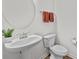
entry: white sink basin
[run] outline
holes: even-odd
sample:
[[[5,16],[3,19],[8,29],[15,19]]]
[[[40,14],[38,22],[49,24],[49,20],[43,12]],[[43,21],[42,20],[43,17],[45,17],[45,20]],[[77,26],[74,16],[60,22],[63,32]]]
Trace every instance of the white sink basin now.
[[[42,37],[38,35],[32,35],[28,36],[28,37],[14,42],[8,43],[6,43],[4,44],[6,48],[11,49],[16,49],[17,50],[23,47],[33,45],[31,44],[35,44],[41,41],[42,39]]]

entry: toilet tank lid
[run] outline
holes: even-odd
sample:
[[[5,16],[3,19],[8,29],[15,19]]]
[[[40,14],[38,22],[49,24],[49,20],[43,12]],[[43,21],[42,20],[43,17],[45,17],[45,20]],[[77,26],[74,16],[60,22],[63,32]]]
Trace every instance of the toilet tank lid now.
[[[48,33],[44,35],[44,38],[48,38],[55,37],[57,35],[53,33]]]

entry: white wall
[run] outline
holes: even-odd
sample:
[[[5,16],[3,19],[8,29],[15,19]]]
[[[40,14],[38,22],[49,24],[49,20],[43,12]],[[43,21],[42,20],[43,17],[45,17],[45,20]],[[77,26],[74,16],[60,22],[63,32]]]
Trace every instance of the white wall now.
[[[53,11],[53,6],[50,5],[53,5],[52,2],[51,2],[52,0],[44,0],[45,1],[41,0],[40,2],[42,2],[42,4],[41,3],[37,3],[39,1],[35,0],[35,5],[36,5],[36,16],[33,22],[31,25],[31,26],[25,29],[15,29],[14,34],[16,34],[16,33],[30,32],[30,33],[42,33],[43,34],[43,33],[48,33],[48,32],[56,33],[56,21],[52,23],[44,23],[42,19],[42,13],[39,12],[44,10],[43,9],[45,10]],[[13,28],[13,27],[11,27],[11,25],[10,25],[5,21],[5,18],[3,17],[3,20],[2,20],[2,27],[3,27],[3,29],[7,29],[7,28]],[[3,57],[4,57],[4,59],[7,59],[7,56],[9,56],[9,53],[5,50],[5,48],[3,48]],[[14,14],[17,13],[16,11],[13,11],[13,15],[16,16]],[[25,18],[23,20],[25,19],[24,23],[27,20],[28,21],[29,19]],[[7,2],[6,0],[3,0],[4,2],[3,6],[5,5],[5,1]],[[17,8],[19,13],[20,12],[19,8]],[[20,18],[17,19],[22,20],[22,19],[20,19],[22,17],[20,16]],[[16,22],[14,22],[14,24],[19,21],[16,20]],[[19,3],[23,4],[18,0],[19,1]],[[17,58],[17,56],[15,58]],[[16,0],[13,0],[16,1]],[[25,1],[25,0],[22,0]],[[43,8],[43,9],[40,8]],[[5,8],[3,7],[5,9]],[[16,17],[15,18],[16,19]],[[12,18],[12,19],[14,19]],[[42,1],[43,1],[43,2]],[[18,3],[18,2],[17,2]],[[9,5],[10,6],[10,5]],[[12,5],[13,6],[13,5]],[[20,5],[21,6],[21,5]],[[48,6],[47,6],[48,5]],[[50,7],[49,6],[50,6]],[[14,8],[14,7],[13,7]],[[3,11],[4,12],[4,11]],[[24,12],[24,11],[23,11]],[[18,15],[19,15],[19,14]],[[22,15],[23,16],[23,15]],[[26,15],[25,15],[26,16]],[[10,19],[11,20],[11,19]],[[11,59],[11,58],[10,58]],[[19,59],[19,58],[18,59]]]
[[[45,10],[54,11],[53,8],[54,10],[53,6],[55,6],[51,3],[54,1],[50,0],[44,0],[38,1],[40,0],[34,0],[36,6],[36,10],[35,13],[36,11],[36,16],[33,22],[30,27],[29,27],[25,29],[21,29],[23,30],[19,29],[17,29],[19,30],[15,29],[15,33],[21,32],[25,32],[38,33],[46,33],[51,32],[56,33],[56,21],[52,23],[44,23],[42,19],[42,14],[43,13],[39,12]],[[7,22],[6,24],[6,22],[3,17],[3,28],[7,28],[8,27],[12,28],[10,24],[9,26]],[[28,21],[30,19],[25,18],[25,21],[27,20]],[[13,14],[17,13],[15,10]],[[14,25],[17,21],[17,19],[15,23],[14,21]],[[16,2],[18,3],[17,0]],[[4,7],[2,8],[5,9]],[[22,20],[22,19],[18,19],[21,20]],[[7,0],[3,0],[5,1]],[[4,3],[3,7],[4,5],[5,5]],[[21,18],[21,16],[19,17]],[[21,2],[22,2],[22,1],[21,0]],[[25,5],[24,4],[24,6],[25,6]],[[48,6],[47,7],[47,5],[48,5]],[[50,6],[50,7],[49,8],[49,6]],[[18,7],[18,9],[19,9],[19,8]],[[19,13],[19,10],[18,11]],[[4,11],[3,10],[3,12],[4,12]],[[23,13],[24,13],[24,12],[23,11]],[[24,20],[24,19],[23,19],[23,20]]]
[[[76,24],[77,21],[76,16],[76,8],[77,10],[76,5],[76,0],[56,0],[55,3],[56,8],[57,22],[57,33],[58,41],[67,48],[69,52],[68,52],[71,57],[75,58],[76,56],[76,47],[75,47],[73,43],[72,45],[72,41],[73,37],[76,37],[77,26],[76,28],[77,24],[76,26],[77,22]]]
[[[57,31],[57,35],[58,41],[68,49],[69,53],[69,55],[73,57],[74,59],[76,56],[76,48],[72,43],[71,41],[74,36],[76,37],[76,0],[33,0],[37,2],[37,3],[34,4],[36,4],[36,8],[37,12],[36,10],[37,14],[36,12],[36,18],[35,18],[33,23],[29,28],[21,30],[19,29],[20,30],[15,29],[15,33],[21,32],[19,33],[24,32],[39,33],[44,33],[51,32],[56,33],[56,29]],[[56,13],[57,17],[57,19],[56,18],[55,23],[45,24],[42,20],[42,16],[40,12],[41,11],[43,10],[55,11],[54,12]],[[3,28],[6,28],[11,27],[11,26],[7,24],[3,17]],[[56,26],[56,22],[57,20],[57,25]],[[38,2],[39,1],[39,4]]]

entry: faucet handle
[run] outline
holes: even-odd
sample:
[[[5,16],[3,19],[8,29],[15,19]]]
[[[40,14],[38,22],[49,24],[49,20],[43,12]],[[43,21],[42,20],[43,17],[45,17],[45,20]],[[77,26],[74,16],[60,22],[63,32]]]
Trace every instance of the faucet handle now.
[[[21,35],[20,33],[19,39],[22,39],[27,37],[27,33],[22,33]]]
[[[27,33],[22,33],[22,37],[23,36],[27,35]]]

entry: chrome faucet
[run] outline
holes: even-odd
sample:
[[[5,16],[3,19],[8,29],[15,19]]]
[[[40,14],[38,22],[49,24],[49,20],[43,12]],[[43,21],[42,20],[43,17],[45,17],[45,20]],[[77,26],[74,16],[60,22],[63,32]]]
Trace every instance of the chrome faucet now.
[[[27,33],[24,33],[20,34],[19,40],[20,39],[28,38],[27,37]]]

